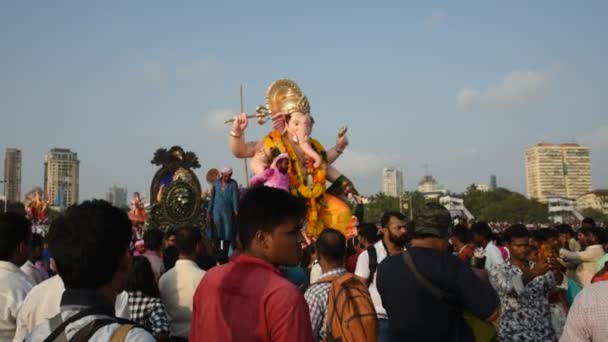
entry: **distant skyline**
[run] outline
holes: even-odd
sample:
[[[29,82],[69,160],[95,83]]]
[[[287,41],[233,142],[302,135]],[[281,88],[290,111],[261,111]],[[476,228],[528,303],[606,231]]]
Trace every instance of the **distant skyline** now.
[[[44,154],[55,147],[72,149],[80,158],[80,199],[103,198],[111,184],[122,184],[146,197],[156,168],[149,163],[156,148],[178,145],[197,154],[203,167],[195,171],[204,186],[207,169],[231,164],[238,182],[243,182],[243,162],[233,157],[228,146],[229,127],[221,121],[239,112],[239,83],[244,85],[246,111],[250,113],[263,102],[267,86],[275,79],[287,77],[296,81],[309,98],[316,121],[313,136],[330,149],[340,126],[348,125],[350,146],[335,165],[349,177],[364,195],[381,191],[383,167],[401,167],[408,191],[414,189],[426,170],[450,190],[460,192],[473,183],[489,183],[491,173],[497,176],[498,185],[526,194],[525,150],[540,141],[581,143],[591,148],[593,188],[608,188],[608,112],[605,99],[608,86],[608,1],[541,1],[521,3],[383,1],[375,3],[352,0],[348,1],[310,1],[305,3],[232,1],[227,3],[187,1],[174,4],[158,1],[107,1],[90,4],[74,1],[55,1],[51,3],[2,2],[0,8],[0,160],[8,146],[22,150],[22,194],[44,183]],[[246,134],[249,139],[261,139],[270,127],[252,123]]]

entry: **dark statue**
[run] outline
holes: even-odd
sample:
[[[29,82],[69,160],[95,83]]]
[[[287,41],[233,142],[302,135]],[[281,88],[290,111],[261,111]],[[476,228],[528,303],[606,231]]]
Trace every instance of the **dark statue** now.
[[[172,227],[190,225],[202,227],[205,220],[205,215],[201,193],[201,184],[192,169],[200,168],[198,157],[192,152],[185,152],[180,146],[174,146],[169,149],[159,149],[155,152],[152,164],[160,166],[154,177],[151,185],[150,200],[150,211],[147,223],[148,228],[154,227],[163,230]]]

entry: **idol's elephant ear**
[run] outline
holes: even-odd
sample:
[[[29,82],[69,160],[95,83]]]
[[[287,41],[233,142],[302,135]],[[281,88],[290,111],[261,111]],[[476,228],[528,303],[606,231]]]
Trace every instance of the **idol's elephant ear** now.
[[[273,129],[277,131],[282,134],[285,132],[286,128],[286,121],[285,117],[282,113],[278,113],[278,114],[273,116],[272,121]]]

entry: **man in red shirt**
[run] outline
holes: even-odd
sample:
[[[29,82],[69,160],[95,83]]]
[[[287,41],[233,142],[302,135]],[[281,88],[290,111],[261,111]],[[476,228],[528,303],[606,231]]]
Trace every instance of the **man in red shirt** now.
[[[193,314],[189,341],[244,341],[311,342],[313,338],[308,307],[301,292],[284,277],[278,265],[297,266],[301,258],[300,233],[306,214],[306,206],[302,201],[282,190],[266,187],[257,187],[249,191],[243,198],[239,207],[239,214],[236,221],[237,232],[244,251],[232,261],[208,271],[198,287],[194,297]]]

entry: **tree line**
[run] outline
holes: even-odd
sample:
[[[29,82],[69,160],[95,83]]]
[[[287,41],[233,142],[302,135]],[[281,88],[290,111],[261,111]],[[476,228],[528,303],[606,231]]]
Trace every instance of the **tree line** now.
[[[504,188],[488,191],[480,191],[472,184],[463,194],[448,194],[464,199],[464,205],[477,219],[489,222],[512,222],[535,223],[548,223],[548,209],[546,204],[528,198],[521,194]],[[423,193],[417,192],[405,192],[401,198],[388,196],[382,192],[369,197],[369,203],[366,204],[364,217],[366,222],[379,222],[383,212],[387,210],[395,210],[400,211],[407,215],[411,212],[415,214],[425,201]]]

